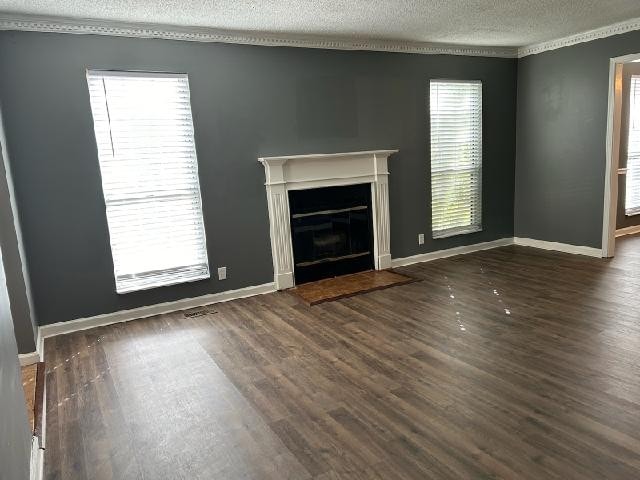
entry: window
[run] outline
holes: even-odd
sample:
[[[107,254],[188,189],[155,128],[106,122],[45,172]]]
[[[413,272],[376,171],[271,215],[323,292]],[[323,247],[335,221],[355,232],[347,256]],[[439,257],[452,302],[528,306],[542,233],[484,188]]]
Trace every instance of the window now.
[[[482,231],[481,214],[482,151],[482,84],[478,81],[434,81],[430,81],[431,173],[432,211],[432,230],[433,238],[442,238],[460,234]]]
[[[116,291],[122,293],[208,278],[209,274],[193,129],[188,78],[182,74],[88,71],[87,76],[94,123],[115,275]]]
[[[630,216],[640,214],[640,76],[632,76],[631,80],[630,95],[628,146],[626,184],[625,209],[625,214]]]

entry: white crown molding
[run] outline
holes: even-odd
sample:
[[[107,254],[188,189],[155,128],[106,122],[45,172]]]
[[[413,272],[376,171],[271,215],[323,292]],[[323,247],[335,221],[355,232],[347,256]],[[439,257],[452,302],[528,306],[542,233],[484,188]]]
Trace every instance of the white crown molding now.
[[[440,43],[366,39],[349,39],[345,38],[243,31],[224,30],[202,27],[187,27],[156,24],[119,22],[106,20],[78,19],[63,17],[48,17],[0,13],[0,31],[26,31],[50,33],[82,34],[142,38],[150,38],[211,43],[219,43],[343,50],[357,50],[436,55],[450,55],[513,58],[520,58],[640,29],[640,18],[635,18],[607,26],[552,40],[521,47],[463,45]]]
[[[239,31],[229,31],[198,27],[184,27],[153,24],[141,24],[83,19],[75,19],[60,17],[42,17],[6,14],[0,14],[0,30],[99,35],[142,38],[155,38],[173,40],[200,42],[210,42],[238,44],[344,50],[364,50],[403,53],[432,54],[512,58],[517,58],[518,49],[514,47],[496,47],[385,40],[351,39]]]
[[[640,18],[634,18],[618,23],[569,36],[518,48],[518,58],[522,58],[527,56],[574,45],[633,31],[640,30]]]

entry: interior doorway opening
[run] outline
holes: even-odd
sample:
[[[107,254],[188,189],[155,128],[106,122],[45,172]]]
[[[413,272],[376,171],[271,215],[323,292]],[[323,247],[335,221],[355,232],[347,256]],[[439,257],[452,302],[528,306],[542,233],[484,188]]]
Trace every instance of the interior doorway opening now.
[[[610,59],[610,70],[606,151],[606,166],[602,245],[602,257],[614,257],[616,238],[624,235],[640,233],[640,53]]]

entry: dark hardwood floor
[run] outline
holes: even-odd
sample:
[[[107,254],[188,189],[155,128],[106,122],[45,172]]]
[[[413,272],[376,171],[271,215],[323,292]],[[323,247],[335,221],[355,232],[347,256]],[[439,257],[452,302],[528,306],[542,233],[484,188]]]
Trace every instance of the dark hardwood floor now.
[[[280,292],[211,306],[213,313],[188,319],[180,312],[76,333],[46,340],[47,396],[46,479],[494,479],[640,479],[640,237],[619,240],[617,257],[610,261],[519,247],[506,247],[399,269],[422,281],[308,308],[289,293]]]

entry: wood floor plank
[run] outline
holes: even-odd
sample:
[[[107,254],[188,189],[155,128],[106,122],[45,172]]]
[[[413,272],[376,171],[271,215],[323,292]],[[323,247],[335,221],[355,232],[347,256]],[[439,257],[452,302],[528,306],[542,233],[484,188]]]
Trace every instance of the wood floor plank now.
[[[284,291],[220,304],[204,316],[186,317],[180,312],[79,332],[46,340],[47,379],[47,444],[45,470],[47,479],[350,479],[619,479],[640,478],[640,238],[620,239],[616,259],[604,260],[512,246],[415,265],[398,270],[421,281],[309,307]]]

